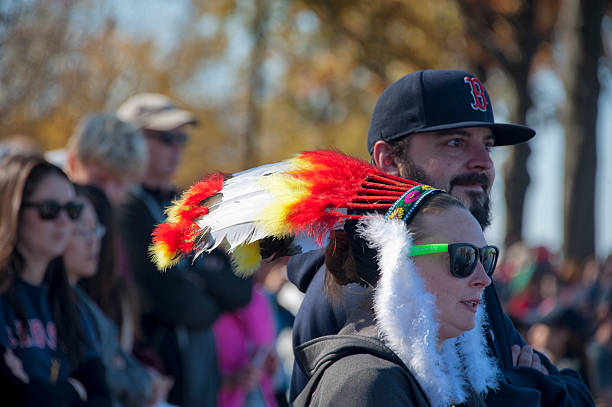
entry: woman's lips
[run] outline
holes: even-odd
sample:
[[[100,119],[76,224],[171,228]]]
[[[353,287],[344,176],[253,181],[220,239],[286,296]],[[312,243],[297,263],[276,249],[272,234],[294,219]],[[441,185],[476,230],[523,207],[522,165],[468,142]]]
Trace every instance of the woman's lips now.
[[[467,299],[469,300],[464,300],[460,302],[467,307],[471,312],[476,313],[478,308],[478,306],[480,303],[480,299]]]

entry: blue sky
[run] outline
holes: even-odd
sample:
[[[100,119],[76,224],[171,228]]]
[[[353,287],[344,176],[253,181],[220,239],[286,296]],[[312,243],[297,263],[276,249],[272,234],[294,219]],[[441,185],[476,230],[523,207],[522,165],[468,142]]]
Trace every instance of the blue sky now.
[[[554,250],[560,249],[562,242],[562,195],[564,142],[563,129],[557,122],[531,124],[536,128],[537,136],[530,142],[532,153],[528,166],[532,180],[526,200],[524,231],[526,243],[533,245],[545,245]],[[118,19],[119,27],[130,35],[153,37],[161,50],[171,48],[180,38],[180,28],[188,17],[188,0],[132,0],[128,2],[112,0],[109,12]],[[612,253],[612,211],[604,203],[612,201],[612,80],[609,72],[602,70],[600,77],[602,83],[599,106],[597,151],[598,155],[597,194],[595,205],[596,233],[596,250],[599,257]],[[497,174],[492,194],[493,204],[493,223],[486,233],[488,241],[500,245],[503,241],[505,214],[503,198],[503,163],[508,153],[503,147],[493,151]],[[197,87],[192,87],[209,96],[226,94],[232,88],[236,64],[225,61],[219,61],[206,67],[202,74]],[[536,103],[535,118],[540,112],[548,113],[563,103],[564,96],[561,84],[551,72],[543,72],[533,81]],[[229,31],[236,34],[229,40],[232,45],[228,60],[239,61],[246,55],[244,44],[246,34],[235,21]],[[203,33],[229,27],[219,27],[214,20],[205,18],[200,22]],[[497,121],[504,121],[502,104],[495,112]],[[197,95],[190,95],[189,100],[198,100]]]

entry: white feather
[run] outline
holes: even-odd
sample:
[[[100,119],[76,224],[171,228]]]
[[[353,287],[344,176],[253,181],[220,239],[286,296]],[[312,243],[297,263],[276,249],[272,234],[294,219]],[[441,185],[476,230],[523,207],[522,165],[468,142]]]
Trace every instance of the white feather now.
[[[233,251],[236,247],[262,239],[268,235],[258,223],[262,210],[274,201],[274,196],[265,188],[262,178],[294,169],[287,161],[279,163],[269,164],[235,174],[224,182],[223,187],[220,192],[221,198],[215,203],[209,207],[209,213],[197,221],[203,236],[208,236],[208,241],[202,242],[201,247],[196,256],[205,251],[211,251],[225,241],[229,244],[228,251]]]

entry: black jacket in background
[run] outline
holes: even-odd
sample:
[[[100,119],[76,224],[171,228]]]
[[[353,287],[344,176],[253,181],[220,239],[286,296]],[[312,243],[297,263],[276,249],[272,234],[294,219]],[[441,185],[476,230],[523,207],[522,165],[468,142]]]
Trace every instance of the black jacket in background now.
[[[105,380],[105,373],[104,368],[99,358],[91,359],[81,364],[77,370],[70,375],[81,382],[86,389],[88,397],[87,401],[82,401],[74,387],[66,380],[61,380],[54,384],[39,379],[31,378],[29,383],[24,383],[14,375],[5,363],[3,356],[0,361],[0,391],[2,395],[2,405],[10,406],[33,407],[111,407],[112,403],[109,389]],[[6,348],[0,345],[0,353],[4,355]]]
[[[251,297],[251,281],[234,275],[228,257],[220,250],[201,255],[195,263],[186,260],[165,272],[160,272],[152,262],[148,253],[154,226],[164,220],[163,210],[176,196],[141,187],[133,191],[117,209],[117,218],[122,241],[126,250],[130,268],[139,291],[142,310],[142,327],[145,337],[145,344],[158,352],[164,363],[165,373],[174,377],[175,383],[169,397],[169,402],[185,407],[215,405],[218,377],[214,347],[214,339],[210,328],[221,313],[235,310],[247,305]]]
[[[488,393],[486,400],[486,405],[504,407],[519,406],[523,407],[534,406],[560,407],[567,406],[595,406],[592,397],[586,385],[575,371],[566,368],[559,372],[544,355],[538,353],[544,365],[551,374],[545,375],[529,367],[512,367],[511,348],[514,343],[523,346],[525,342],[503,311],[493,283],[485,291],[486,310],[489,318],[490,330],[489,344],[497,358],[504,377],[498,391]],[[297,347],[315,338],[338,333],[346,322],[346,310],[341,303],[331,304],[326,297],[324,287],[324,278],[325,270],[323,258],[323,251],[319,250],[292,257],[287,266],[288,279],[306,294],[294,323],[293,334],[294,353]],[[297,356],[294,364],[290,390],[290,401],[293,401],[306,385],[309,376],[305,367],[300,365]]]

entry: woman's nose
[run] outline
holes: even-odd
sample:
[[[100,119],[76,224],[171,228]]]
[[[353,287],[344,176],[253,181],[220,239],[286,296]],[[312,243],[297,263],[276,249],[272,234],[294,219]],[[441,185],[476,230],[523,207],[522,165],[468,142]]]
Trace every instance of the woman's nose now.
[[[486,287],[490,285],[492,281],[490,277],[486,273],[484,268],[479,258],[477,261],[476,267],[472,275],[472,279],[471,284],[475,286]]]

